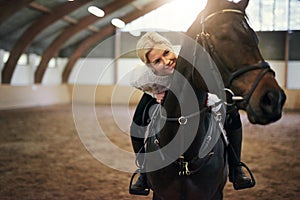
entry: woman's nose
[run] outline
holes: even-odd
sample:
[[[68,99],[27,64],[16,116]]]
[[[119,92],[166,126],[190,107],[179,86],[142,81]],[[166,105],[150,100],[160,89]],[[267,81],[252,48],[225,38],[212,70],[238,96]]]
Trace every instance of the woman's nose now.
[[[167,57],[163,57],[161,58],[162,60],[164,65],[167,65],[169,63],[169,59]]]

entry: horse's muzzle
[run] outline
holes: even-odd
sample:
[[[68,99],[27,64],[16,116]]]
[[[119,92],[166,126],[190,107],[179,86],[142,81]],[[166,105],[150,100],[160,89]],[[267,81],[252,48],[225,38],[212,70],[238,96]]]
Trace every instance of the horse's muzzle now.
[[[282,112],[283,106],[286,100],[286,96],[283,90],[269,90],[262,96],[259,102],[259,106],[258,109],[254,109],[254,105],[249,105],[247,108],[248,117],[251,123],[256,124],[266,125],[267,124],[272,123],[280,119],[282,115]]]

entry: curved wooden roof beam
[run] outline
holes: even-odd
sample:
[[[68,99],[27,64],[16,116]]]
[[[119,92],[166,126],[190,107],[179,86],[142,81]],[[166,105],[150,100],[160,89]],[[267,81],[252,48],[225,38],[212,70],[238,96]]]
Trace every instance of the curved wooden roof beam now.
[[[112,25],[110,24],[101,29],[101,32],[97,33],[96,33],[82,41],[78,47],[77,47],[69,58],[68,62],[65,67],[63,73],[62,81],[63,83],[67,83],[72,70],[75,64],[80,57],[95,44],[102,40],[103,40],[112,35],[116,28]],[[121,18],[125,23],[131,22],[132,21],[161,6],[166,3],[170,2],[172,0],[162,0],[158,1],[152,2],[143,7],[142,9],[134,11]]]
[[[59,35],[55,38],[51,44],[47,47],[42,56],[42,58],[36,70],[35,75],[35,83],[41,83],[49,62],[51,59],[59,53],[59,51],[68,40],[69,39],[76,34],[81,31],[88,28],[88,26],[94,23],[99,20],[99,17],[93,16],[95,15],[90,14],[80,19],[75,25],[71,26],[66,29]],[[107,14],[111,13],[130,3],[134,1],[135,0],[119,0],[113,2],[106,6],[102,8],[105,12]]]
[[[77,1],[70,2],[66,2],[54,8],[51,13],[45,15],[31,25],[22,35],[16,43],[10,52],[10,55],[7,61],[4,66],[2,73],[2,83],[10,83],[12,76],[18,61],[20,57],[26,50],[30,45],[33,42],[34,38],[51,24],[62,18],[66,15],[77,9],[87,3],[91,1],[92,0],[75,0]]]
[[[0,15],[0,24],[12,15],[23,8],[27,6],[32,2],[35,0],[9,0],[0,2],[0,6],[1,10]]]

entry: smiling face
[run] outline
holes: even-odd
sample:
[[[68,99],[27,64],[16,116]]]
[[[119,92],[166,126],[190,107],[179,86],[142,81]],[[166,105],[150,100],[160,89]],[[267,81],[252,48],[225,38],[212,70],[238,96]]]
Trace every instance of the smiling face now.
[[[148,66],[149,66],[154,69],[154,71],[156,74],[161,76],[173,74],[175,66],[176,65],[177,55],[169,49],[153,48],[148,52],[147,56],[148,62],[149,60]]]

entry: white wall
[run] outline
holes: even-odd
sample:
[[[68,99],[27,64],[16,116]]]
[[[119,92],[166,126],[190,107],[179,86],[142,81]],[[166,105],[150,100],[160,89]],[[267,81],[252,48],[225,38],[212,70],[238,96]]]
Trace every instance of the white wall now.
[[[4,64],[4,55],[5,51],[1,49],[0,50],[0,69],[1,73],[4,66],[5,62]],[[0,76],[0,80],[2,83],[2,76]]]
[[[277,81],[281,87],[284,87],[285,81],[285,62],[283,61],[266,61],[270,64],[271,68],[275,71],[276,77],[275,77]]]
[[[18,64],[16,67],[12,77],[11,84],[12,85],[17,85],[15,86],[24,85],[30,85],[34,84],[34,72],[35,72],[40,60],[40,56],[38,56],[34,54],[30,54],[29,56],[28,63],[26,64]],[[62,76],[63,69],[67,62],[67,58],[57,58],[55,63],[46,69],[42,82],[43,84],[48,85],[54,85],[61,84]]]
[[[140,60],[138,59],[103,59],[87,58],[85,59],[80,59],[76,64],[71,74],[69,79],[69,83],[83,84],[111,85],[115,83],[115,76],[117,77],[116,84],[125,85],[129,85],[129,73],[132,69],[138,65],[142,64]]]
[[[290,89],[300,89],[300,62],[298,61],[290,61],[288,66],[287,75],[287,88]]]
[[[79,59],[77,63],[75,65],[70,75],[69,80],[68,82],[74,84],[89,84],[87,85],[95,84],[108,85],[113,84],[114,80],[114,60],[109,58],[105,59],[87,58],[83,59]]]
[[[49,68],[49,66],[45,72],[42,82],[44,84],[50,85],[57,84],[61,84],[62,80],[62,75],[64,68],[67,63],[68,59],[64,58],[60,58],[56,59],[56,62],[54,67]]]
[[[18,65],[15,69],[15,70],[12,77],[11,84],[14,85],[29,85],[33,83],[34,81],[33,77],[34,77],[33,71],[31,67],[27,65]]]
[[[281,87],[285,86],[284,85],[285,79],[286,81],[286,88],[289,89],[300,89],[300,62],[298,61],[289,61],[286,72],[288,74],[285,74],[285,62],[283,61],[268,61],[274,71],[275,71],[276,75],[276,79]]]

